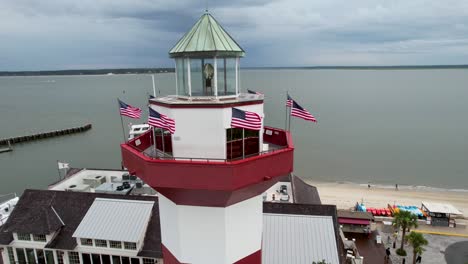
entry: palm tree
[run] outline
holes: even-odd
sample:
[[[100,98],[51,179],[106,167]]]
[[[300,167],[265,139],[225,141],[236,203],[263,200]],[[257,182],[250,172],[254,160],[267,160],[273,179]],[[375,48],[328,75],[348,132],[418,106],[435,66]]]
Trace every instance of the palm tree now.
[[[417,218],[417,216],[408,211],[402,210],[398,211],[400,212],[395,213],[393,223],[394,226],[399,229],[400,227],[402,230],[402,239],[401,244],[400,251],[404,251],[403,246],[404,248],[405,235],[407,230],[413,227],[418,227]]]
[[[416,262],[416,257],[419,253],[420,256],[425,249],[422,247],[428,245],[428,242],[421,233],[411,232],[406,238],[413,248],[413,264],[417,263]]]

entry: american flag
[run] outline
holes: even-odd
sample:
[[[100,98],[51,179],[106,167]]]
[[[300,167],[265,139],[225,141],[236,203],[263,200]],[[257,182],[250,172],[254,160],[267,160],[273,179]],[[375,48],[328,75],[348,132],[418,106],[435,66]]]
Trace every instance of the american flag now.
[[[232,108],[232,112],[231,127],[243,128],[253,130],[261,130],[261,124],[262,124],[260,115],[256,113],[247,111],[243,111],[239,109],[235,108]]]
[[[293,116],[301,118],[307,121],[315,122],[315,123],[317,122],[316,118],[305,109],[300,106],[296,101],[292,100],[291,116]]]
[[[290,98],[289,94],[287,94],[287,98],[286,105],[288,107],[292,107],[293,101],[291,97]]]
[[[142,109],[134,107],[127,104],[118,99],[119,106],[120,112],[121,115],[136,119],[142,118],[141,117]]]
[[[251,90],[247,89],[249,90],[247,90],[249,94],[264,95],[262,93]]]
[[[175,120],[170,118],[167,116],[159,113],[151,108],[149,108],[148,124],[151,126],[155,127],[169,130],[171,134],[175,134]]]

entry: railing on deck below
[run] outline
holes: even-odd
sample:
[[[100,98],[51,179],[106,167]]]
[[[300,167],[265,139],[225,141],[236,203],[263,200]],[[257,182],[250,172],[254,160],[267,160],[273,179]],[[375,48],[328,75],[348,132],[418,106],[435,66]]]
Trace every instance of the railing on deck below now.
[[[269,127],[264,127],[263,139],[264,143],[275,145],[275,148],[246,155],[245,156],[235,157],[231,159],[209,158],[180,157],[174,157],[166,152],[162,152],[159,148],[155,150],[149,150],[153,153],[146,153],[150,147],[154,147],[154,143],[152,129],[126,143],[129,146],[138,151],[147,157],[156,160],[171,160],[195,162],[211,162],[216,163],[225,162],[234,162],[250,158],[257,156],[269,154],[282,151],[293,146],[290,143],[286,132],[280,129]]]

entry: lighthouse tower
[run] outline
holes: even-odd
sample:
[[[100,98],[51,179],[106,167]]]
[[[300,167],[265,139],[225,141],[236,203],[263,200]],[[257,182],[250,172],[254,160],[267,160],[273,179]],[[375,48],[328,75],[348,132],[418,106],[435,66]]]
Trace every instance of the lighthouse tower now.
[[[158,191],[161,228],[162,248],[165,264],[180,263],[209,264],[261,263],[263,215],[263,193],[283,176],[293,171],[293,144],[289,133],[281,129],[264,126],[264,95],[241,93],[239,83],[240,76],[239,67],[240,58],[244,56],[244,51],[210,14],[206,12],[170,51],[170,57],[174,58],[176,70],[175,95],[154,98],[149,101],[152,109],[175,120],[175,134],[165,131],[150,131],[121,145],[123,163],[128,169]],[[231,128],[232,108],[256,113],[262,117],[262,130]]]

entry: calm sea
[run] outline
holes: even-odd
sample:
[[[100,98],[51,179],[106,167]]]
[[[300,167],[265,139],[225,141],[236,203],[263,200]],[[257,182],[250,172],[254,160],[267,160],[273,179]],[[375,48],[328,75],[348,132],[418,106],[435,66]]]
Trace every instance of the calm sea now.
[[[244,70],[241,77],[242,89],[251,89],[265,93],[266,124],[283,128],[285,124],[285,111],[284,104],[286,90],[302,105],[318,118],[318,124],[309,123],[293,118],[291,126],[296,147],[295,158],[295,173],[302,177],[322,181],[333,181],[363,183],[371,182],[375,184],[427,186],[454,189],[468,189],[468,73],[466,69],[451,70]],[[69,161],[72,167],[105,168],[120,168],[119,144],[123,139],[116,100],[118,96],[126,102],[145,108],[147,94],[152,92],[151,75],[114,75],[110,76],[86,76],[6,77],[0,78],[0,137],[16,136],[92,123],[94,128],[86,133],[14,145],[14,152],[0,154],[0,193],[21,192],[26,188],[43,188],[58,178],[56,160]],[[157,88],[163,94],[175,94],[174,75],[168,73],[156,75]],[[136,121],[125,119],[126,124]]]

